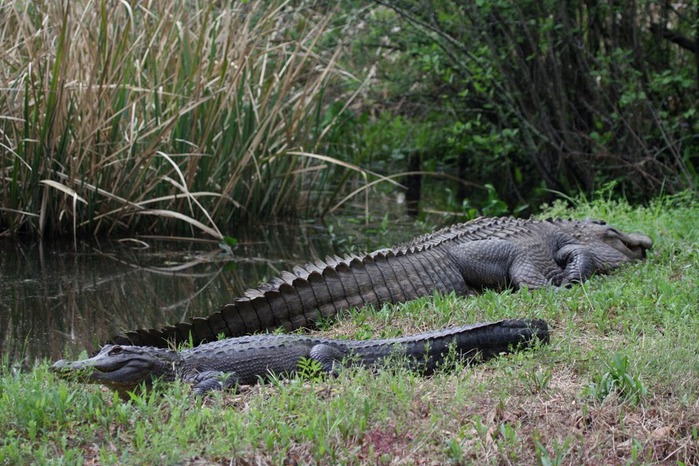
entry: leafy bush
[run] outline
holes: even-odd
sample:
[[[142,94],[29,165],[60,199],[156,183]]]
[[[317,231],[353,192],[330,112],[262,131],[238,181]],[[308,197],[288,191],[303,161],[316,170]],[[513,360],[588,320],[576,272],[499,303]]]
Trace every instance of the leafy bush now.
[[[376,56],[377,76],[381,76],[371,103],[396,118],[409,118],[412,125],[433,127],[432,150],[424,150],[423,163],[449,173],[458,173],[457,204],[467,197],[477,206],[493,196],[481,187],[491,183],[511,210],[551,200],[551,190],[569,195],[589,194],[615,180],[615,192],[633,200],[646,200],[662,192],[674,192],[696,187],[699,150],[697,108],[696,41],[692,41],[694,23],[699,14],[695,4],[659,7],[654,1],[604,3],[539,1],[416,2],[400,0],[377,0],[365,19],[371,25],[356,43]],[[384,135],[385,144],[395,150],[406,142],[402,131]]]

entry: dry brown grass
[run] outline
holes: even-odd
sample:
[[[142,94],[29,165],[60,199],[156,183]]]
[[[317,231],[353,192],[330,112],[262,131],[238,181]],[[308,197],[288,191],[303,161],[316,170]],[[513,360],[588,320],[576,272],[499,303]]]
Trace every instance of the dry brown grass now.
[[[352,464],[441,464],[445,457],[455,464],[542,465],[695,464],[699,463],[699,442],[696,435],[699,422],[699,401],[686,402],[670,395],[654,395],[634,407],[613,395],[600,404],[581,398],[580,389],[587,380],[570,367],[553,367],[550,384],[542,391],[536,391],[522,381],[520,369],[508,382],[502,375],[502,367],[487,365],[465,370],[461,377],[437,377],[416,382],[411,392],[411,399],[403,409],[390,412],[383,420],[371,424],[355,436],[335,440],[344,444],[333,446],[346,454],[337,459]],[[279,387],[260,386],[247,388],[239,395],[225,397],[224,406],[247,417],[258,408],[260,399],[278,396]],[[352,386],[330,382],[322,385],[306,383],[304,387],[324,404],[341,398],[356,389]],[[310,443],[292,443],[283,455],[287,464],[318,464],[314,458],[318,451]],[[251,451],[238,451],[233,457],[241,464],[277,464],[280,452],[274,449],[266,454],[254,446]],[[462,454],[458,458],[445,451],[449,442],[454,442]],[[212,402],[211,407],[218,406],[219,402]],[[360,375],[363,384],[367,381]]]
[[[462,443],[465,459],[480,464],[541,464],[543,448],[553,460],[558,454],[559,464],[622,464],[634,458],[640,462],[659,464],[675,463],[696,464],[699,459],[699,447],[696,436],[696,427],[699,422],[699,401],[687,406],[671,396],[653,396],[638,406],[632,406],[613,395],[597,405],[580,398],[580,389],[588,382],[572,368],[553,368],[550,385],[541,393],[531,395],[525,386],[518,390],[510,390],[505,400],[498,396],[480,397],[464,409],[459,410],[462,419],[468,420],[478,416],[488,428],[484,436],[474,426],[466,429],[467,440]],[[517,440],[508,444],[501,428],[505,424],[515,427]]]
[[[336,62],[341,46],[329,46],[331,11],[321,12],[302,6],[296,8],[284,2],[216,2],[201,0],[184,4],[153,0],[137,3],[83,0],[68,2],[6,2],[0,5],[0,219],[0,233],[28,232],[41,235],[73,233],[112,234],[116,231],[172,231],[221,239],[220,225],[246,217],[287,214],[306,209],[318,212],[322,207],[315,197],[323,188],[327,172],[343,163],[328,157],[321,162],[311,156],[323,147],[323,138],[335,122],[320,123],[327,102],[352,96],[327,91],[338,76]],[[316,49],[325,40],[324,53]]]

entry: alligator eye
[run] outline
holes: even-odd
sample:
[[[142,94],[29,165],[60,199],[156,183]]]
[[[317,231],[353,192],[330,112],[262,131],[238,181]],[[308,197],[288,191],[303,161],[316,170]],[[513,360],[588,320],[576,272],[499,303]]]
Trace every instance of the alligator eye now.
[[[112,356],[117,355],[122,353],[123,349],[121,346],[115,346],[109,351],[109,355]]]

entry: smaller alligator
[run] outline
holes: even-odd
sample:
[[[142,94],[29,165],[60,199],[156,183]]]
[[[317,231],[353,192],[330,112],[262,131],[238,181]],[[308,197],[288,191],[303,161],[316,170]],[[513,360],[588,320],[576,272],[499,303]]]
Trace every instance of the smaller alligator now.
[[[211,390],[219,390],[253,384],[270,375],[285,376],[295,372],[304,358],[317,361],[324,372],[335,375],[343,366],[379,367],[387,365],[390,361],[403,362],[408,368],[429,375],[452,354],[463,361],[482,360],[509,351],[518,345],[530,345],[536,338],[547,343],[549,335],[547,322],[539,319],[514,319],[488,323],[482,323],[423,333],[400,338],[362,341],[329,339],[303,335],[271,334],[232,338],[209,343],[181,351],[150,347],[122,345],[107,345],[93,358],[71,362],[59,359],[50,369],[63,378],[89,383],[100,383],[119,393],[122,399],[128,399],[128,393],[141,386],[149,387],[157,379],[168,381],[180,380],[194,385],[193,393],[198,397]]]

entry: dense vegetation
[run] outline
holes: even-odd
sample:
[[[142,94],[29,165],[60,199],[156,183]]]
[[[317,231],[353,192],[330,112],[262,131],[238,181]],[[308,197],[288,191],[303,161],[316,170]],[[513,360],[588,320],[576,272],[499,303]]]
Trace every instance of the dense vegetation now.
[[[374,106],[382,109],[368,126],[379,128],[385,157],[399,154],[409,168],[411,156],[421,158],[425,169],[447,168],[463,180],[456,190],[456,201],[471,200],[465,207],[482,207],[492,195],[486,188],[489,183],[511,209],[537,205],[549,196],[547,189],[567,194],[591,192],[613,183],[614,192],[640,202],[663,190],[671,192],[696,186],[699,163],[698,117],[699,89],[699,5],[694,2],[678,3],[647,1],[486,1],[464,2],[444,1],[378,0],[379,5],[366,13],[367,32],[358,39],[367,50],[379,49],[376,67]],[[372,139],[367,150],[380,148]]]
[[[408,202],[417,202],[423,185],[422,206],[469,214],[531,211],[558,192],[569,196],[606,188],[633,201],[645,201],[658,194],[697,188],[699,155],[699,7],[696,2],[502,1],[475,2],[378,0],[371,3],[348,0],[332,8],[318,1],[218,2],[199,0],[181,6],[167,2],[78,1],[68,2],[3,2],[0,14],[0,234],[28,233],[38,235],[174,232],[219,238],[241,219],[288,215],[316,216],[334,211],[349,199],[376,187],[395,190],[397,181],[408,187]],[[443,183],[422,183],[424,175]]]
[[[336,74],[337,52],[331,47],[318,47],[328,30],[329,15],[305,8],[296,10],[281,2],[232,2],[224,8],[210,1],[187,2],[186,8],[175,2],[63,2],[3,2],[0,18],[0,116],[0,167],[2,174],[0,225],[10,232],[27,231],[44,235],[86,231],[101,234],[115,230],[142,232],[161,231],[172,223],[188,226],[212,237],[222,236],[217,226],[252,215],[260,217],[309,211],[313,213],[333,197],[325,189],[333,159],[323,158],[319,145],[333,127],[325,119],[325,89]]]
[[[470,322],[525,316],[544,318],[553,326],[550,345],[493,360],[483,365],[451,368],[426,378],[400,370],[349,370],[330,380],[317,377],[310,372],[297,378],[244,389],[241,393],[218,393],[201,402],[189,399],[189,387],[176,383],[123,403],[104,388],[61,381],[48,372],[45,361],[29,372],[20,372],[6,362],[0,365],[0,464],[421,464],[699,464],[699,352],[697,303],[699,298],[699,231],[696,227],[699,203],[687,195],[653,201],[646,209],[603,200],[568,210],[557,204],[542,214],[583,217],[613,217],[620,229],[650,233],[656,243],[647,260],[626,266],[607,277],[596,277],[582,285],[559,290],[546,289],[502,294],[491,292],[471,298],[438,297],[377,309],[364,309],[341,318],[321,334],[342,338],[389,337]]]

